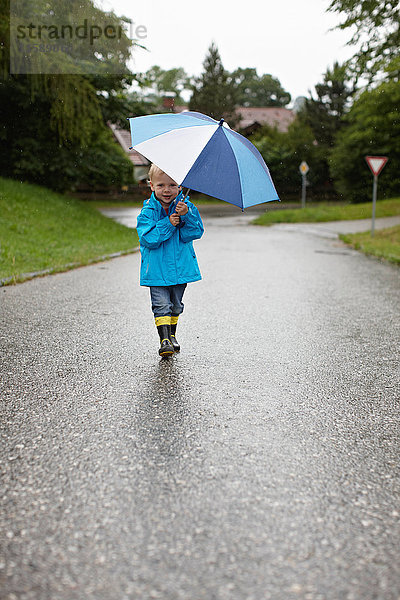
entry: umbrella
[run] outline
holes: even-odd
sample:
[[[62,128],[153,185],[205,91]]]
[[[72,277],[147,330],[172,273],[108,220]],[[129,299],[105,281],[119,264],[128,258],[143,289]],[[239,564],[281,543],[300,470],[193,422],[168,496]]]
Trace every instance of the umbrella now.
[[[243,209],[258,204],[279,199],[270,175],[268,168],[259,152],[249,140],[231,129],[222,118],[219,122],[199,112],[185,111],[177,114],[157,114],[130,118],[132,148],[150,160],[180,185],[206,194],[235,205]]]

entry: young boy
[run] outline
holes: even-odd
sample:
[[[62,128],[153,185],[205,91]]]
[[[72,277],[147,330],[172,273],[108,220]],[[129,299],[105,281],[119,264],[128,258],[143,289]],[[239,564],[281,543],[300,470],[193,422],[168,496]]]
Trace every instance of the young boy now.
[[[179,185],[158,167],[153,164],[149,172],[150,186],[153,193],[149,199],[145,201],[137,220],[137,229],[142,257],[141,262],[140,285],[150,287],[150,291],[152,308],[161,343],[159,351],[160,356],[165,357],[181,350],[175,335],[179,316],[183,311],[184,306],[182,299],[187,283],[200,280],[201,276],[193,247],[193,240],[201,238],[204,230],[201,218],[197,209],[188,199],[184,199]]]

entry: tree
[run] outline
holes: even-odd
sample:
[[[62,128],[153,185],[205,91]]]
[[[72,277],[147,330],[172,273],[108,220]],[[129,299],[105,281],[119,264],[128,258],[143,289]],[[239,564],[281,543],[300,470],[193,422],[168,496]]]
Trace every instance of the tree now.
[[[332,0],[327,10],[345,16],[345,20],[337,27],[342,30],[351,28],[355,29],[349,44],[361,46],[349,63],[357,77],[364,76],[371,82],[393,61],[399,58],[400,52],[400,15],[399,2],[395,0]],[[396,72],[398,78],[400,65],[397,61]],[[392,71],[386,70],[386,76],[390,78]]]
[[[61,56],[58,68],[62,71],[74,61],[77,68],[63,74],[51,71],[51,56],[45,53],[41,56],[43,71],[35,74],[10,74],[10,49],[14,42],[10,33],[10,20],[9,1],[0,5],[0,66],[2,77],[0,84],[0,162],[1,174],[40,183],[61,190],[73,188],[77,182],[87,177],[87,182],[94,181],[102,174],[104,186],[113,179],[124,181],[132,177],[132,164],[112,139],[105,122],[111,114],[115,116],[125,106],[121,98],[132,79],[132,75],[126,67],[125,62],[130,54],[131,41],[125,33],[108,45],[104,41],[94,47],[80,45],[79,38],[72,52]],[[123,20],[119,20],[113,13],[104,13],[95,7],[92,0],[74,0],[67,5],[61,0],[52,3],[51,7],[43,0],[34,3],[21,0],[17,7],[30,11],[33,23],[51,22],[53,8],[59,9],[63,24],[76,26],[74,19],[78,13],[85,16],[89,22],[108,23],[113,27],[123,27]],[[101,148],[107,150],[108,162],[90,162],[89,157],[102,155]],[[14,63],[24,57],[17,51],[13,57]],[[100,173],[96,173],[98,163],[104,166]],[[83,74],[90,63],[89,73]],[[110,175],[114,169],[114,178]]]
[[[203,63],[204,71],[201,76],[197,79],[193,87],[193,93],[189,103],[190,110],[198,111],[206,114],[218,120],[222,117],[231,124],[234,124],[235,118],[234,116],[236,103],[235,86],[230,80],[228,72],[224,69],[220,55],[216,46],[213,42],[210,47]]]
[[[314,140],[313,159],[313,173],[309,177],[315,177],[317,168],[318,172],[317,177],[319,185],[324,185],[325,189],[333,191],[333,182],[330,176],[329,165],[329,155],[334,145],[336,136],[339,130],[344,126],[343,117],[349,109],[349,105],[354,93],[354,89],[349,83],[349,76],[345,65],[340,65],[336,62],[331,69],[327,69],[322,82],[315,86],[316,97],[313,97],[310,91],[310,98],[305,98],[302,106],[297,115],[297,119],[312,130]]]
[[[269,74],[265,74],[259,77],[255,68],[239,68],[232,72],[230,76],[237,89],[237,104],[241,106],[250,107],[258,107],[271,106],[284,107],[291,101],[291,95],[283,89],[278,79]]]
[[[144,98],[136,92],[129,92],[112,90],[106,95],[101,94],[98,99],[104,123],[110,122],[117,125],[123,129],[129,130],[130,128],[128,117],[142,116],[158,112],[156,104],[152,102],[146,97]]]
[[[132,41],[127,37],[124,27],[125,19],[120,19],[112,12],[105,13],[96,7],[92,0],[72,0],[67,4],[62,0],[53,0],[51,5],[44,0],[38,0],[33,3],[27,0],[13,3],[11,14],[9,0],[5,0],[0,7],[0,32],[2,41],[1,68],[5,86],[10,79],[23,81],[30,94],[32,103],[39,96],[45,96],[50,103],[49,125],[58,137],[59,144],[68,139],[83,144],[87,143],[89,137],[96,132],[98,120],[101,116],[98,98],[100,92],[108,93],[112,90],[122,90],[132,83],[132,74],[126,66],[131,51]],[[58,52],[29,52],[29,37],[24,27],[20,25],[16,28],[16,23],[26,22],[28,14],[34,28],[33,35],[36,42],[40,23],[42,37],[48,35],[51,27],[55,28],[57,36],[61,36],[61,30],[76,30],[77,24],[86,22],[94,26],[111,27],[122,32],[116,39],[101,35],[94,45],[76,35]],[[46,38],[39,39],[45,49],[47,42],[54,41]],[[25,38],[19,39],[21,26]],[[28,72],[21,68],[28,66]],[[15,19],[10,21],[10,13]],[[27,72],[32,74],[16,74]]]
[[[319,147],[326,153],[333,147],[336,135],[343,125],[343,117],[349,109],[350,102],[355,92],[354,87],[350,85],[346,65],[339,65],[339,63],[335,62],[332,69],[328,69],[324,76],[323,83],[318,83],[315,87],[316,97],[315,99],[310,91],[310,98],[306,98],[302,107],[298,114],[298,118],[310,127],[314,135],[315,140]]]
[[[181,96],[182,91],[190,89],[190,80],[187,74],[183,68],[176,68],[164,70],[156,64],[144,73],[136,74],[136,79],[141,89],[150,90],[150,94],[147,93],[145,97],[154,103],[159,103],[163,95],[168,92],[173,92],[175,95],[175,104],[182,104],[184,101]]]
[[[314,98],[310,91],[310,98],[307,98],[302,108],[299,112],[299,118],[305,122],[312,130],[317,143],[327,149],[333,147],[336,134],[342,126],[343,122],[343,117],[349,109],[349,105],[355,91],[354,87],[349,84],[349,78],[346,66],[335,62],[332,69],[327,69],[322,83],[315,85],[316,98]]]
[[[56,135],[49,127],[49,118],[50,104],[45,95],[37,94],[33,103],[24,81],[17,78],[10,78],[7,86],[0,86],[0,105],[3,107],[0,116],[0,175],[36,183],[59,191],[74,190],[78,183],[93,187],[125,184],[132,182],[132,164],[120,147],[114,140],[110,130],[103,123],[102,118],[98,119],[96,128],[84,146],[75,141],[66,138],[61,146]],[[26,112],[30,115],[27,119],[20,118]],[[11,96],[14,102],[8,102]]]
[[[381,155],[389,157],[389,161],[379,178],[379,197],[387,197],[400,194],[400,121],[399,117],[400,95],[400,87],[397,81],[390,80],[382,83],[374,89],[364,91],[360,97],[356,100],[345,118],[346,126],[339,132],[335,147],[331,154],[331,173],[337,188],[347,198],[355,202],[368,201],[371,197],[372,177],[365,161],[365,155]]]
[[[281,199],[298,199],[300,195],[301,181],[299,170],[300,163],[304,160],[311,166],[307,179],[315,196],[322,198],[326,191],[324,176],[324,166],[318,153],[313,133],[310,127],[302,121],[297,119],[291,123],[287,132],[281,132],[276,127],[264,126],[250,139],[259,150],[270,170],[274,182]]]

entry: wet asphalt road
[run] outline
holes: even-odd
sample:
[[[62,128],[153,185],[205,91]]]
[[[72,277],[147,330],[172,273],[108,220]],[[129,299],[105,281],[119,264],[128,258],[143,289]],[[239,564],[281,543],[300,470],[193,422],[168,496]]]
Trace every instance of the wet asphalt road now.
[[[183,352],[170,360],[159,361],[147,289],[138,287],[139,254],[1,289],[1,522],[0,595],[3,600],[373,600],[400,600],[399,388],[400,270],[349,250],[325,232],[283,227],[255,228],[236,216],[227,219],[205,218],[206,235],[195,245],[204,280],[188,286],[185,311],[178,330]]]

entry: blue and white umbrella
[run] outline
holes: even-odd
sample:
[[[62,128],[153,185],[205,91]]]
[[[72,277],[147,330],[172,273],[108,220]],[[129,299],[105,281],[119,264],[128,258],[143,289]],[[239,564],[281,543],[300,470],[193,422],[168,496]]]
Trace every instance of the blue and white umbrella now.
[[[130,118],[132,147],[156,165],[180,185],[206,194],[238,206],[243,209],[258,204],[279,199],[268,169],[260,153],[250,141],[231,129],[222,118],[219,122],[198,112],[185,111],[177,114],[159,114]]]

